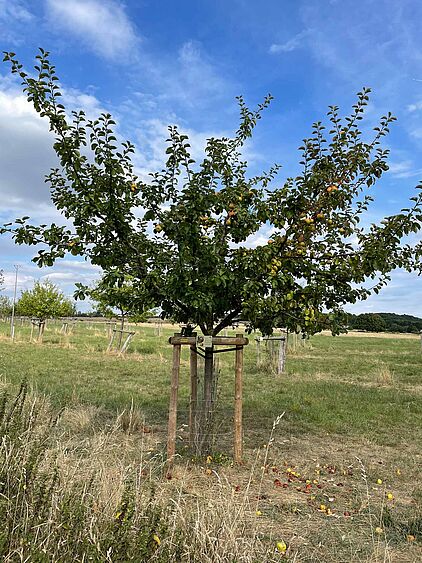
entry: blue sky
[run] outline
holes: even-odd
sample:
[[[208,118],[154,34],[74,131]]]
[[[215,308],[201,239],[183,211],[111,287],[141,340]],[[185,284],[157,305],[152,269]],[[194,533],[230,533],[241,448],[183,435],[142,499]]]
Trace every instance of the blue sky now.
[[[274,0],[258,2],[250,0],[213,1],[119,0],[0,0],[0,50],[14,50],[28,69],[39,45],[50,51],[63,85],[67,106],[85,108],[91,116],[107,109],[117,118],[119,133],[137,143],[136,165],[141,172],[155,171],[163,161],[167,125],[176,123],[190,135],[195,155],[200,155],[204,141],[209,135],[229,134],[237,125],[236,95],[242,94],[250,105],[258,104],[269,91],[275,97],[246,152],[253,172],[277,162],[283,165],[279,181],[298,171],[299,154],[297,148],[315,120],[324,119],[329,104],[337,104],[346,114],[363,85],[373,89],[365,127],[374,127],[380,115],[390,110],[399,118],[385,144],[391,149],[390,170],[373,191],[376,198],[367,222],[376,221],[406,205],[415,185],[422,179],[422,54],[420,38],[422,3],[418,0]],[[36,221],[60,220],[50,201],[43,177],[55,160],[47,127],[23,99],[18,83],[10,77],[6,64],[0,70],[0,221],[28,214]],[[75,281],[91,281],[98,273],[92,266],[71,258],[58,262],[54,268],[40,270],[31,263],[31,249],[14,246],[9,239],[0,236],[0,266],[5,272],[7,294],[12,294],[13,264],[20,264],[20,289],[32,284],[33,280],[48,276],[70,295]],[[400,271],[394,274],[391,285],[377,296],[348,309],[355,312],[384,311],[422,315],[422,279]]]

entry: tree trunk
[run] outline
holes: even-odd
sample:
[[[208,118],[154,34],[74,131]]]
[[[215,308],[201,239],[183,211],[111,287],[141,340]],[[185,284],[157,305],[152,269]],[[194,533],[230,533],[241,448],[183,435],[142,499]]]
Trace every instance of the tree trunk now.
[[[125,319],[123,310],[121,310],[121,316],[120,329],[118,341],[118,350],[120,350],[122,345],[123,332],[124,328]]]
[[[236,346],[235,367],[235,393],[234,416],[234,459],[236,463],[242,463],[243,445],[243,425],[242,420],[243,398],[243,346]],[[242,336],[240,333],[235,336]]]
[[[213,352],[213,348],[205,348],[204,373],[203,398],[200,436],[198,441],[199,449],[201,454],[209,453],[211,448],[212,426],[213,420],[214,380],[215,376],[214,371]]]
[[[196,345],[190,347],[190,393],[189,416],[189,444],[191,448],[194,446],[196,437],[198,432],[197,406],[198,400],[197,393],[198,395],[198,363],[197,348]]]

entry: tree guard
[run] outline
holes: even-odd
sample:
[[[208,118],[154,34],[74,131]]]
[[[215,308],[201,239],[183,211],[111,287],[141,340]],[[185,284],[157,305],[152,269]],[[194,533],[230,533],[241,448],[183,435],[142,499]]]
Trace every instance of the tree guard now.
[[[76,324],[76,321],[74,320],[72,321],[62,321],[62,326],[59,333],[67,335],[72,333],[74,328]]]
[[[105,328],[107,332],[108,337],[111,338],[113,329],[116,329],[116,321],[106,321],[105,324]]]
[[[242,334],[238,334],[234,337],[218,336],[185,336],[176,332],[173,337],[169,337],[169,342],[173,347],[173,360],[172,365],[168,428],[167,451],[167,462],[170,467],[175,456],[176,444],[177,420],[177,405],[180,369],[181,346],[190,346],[190,390],[189,413],[189,442],[191,447],[194,442],[194,438],[199,427],[205,425],[212,408],[212,391],[207,383],[207,373],[204,373],[204,398],[203,415],[200,419],[197,407],[198,399],[198,364],[197,359],[198,355],[207,357],[224,352],[235,351],[234,421],[234,459],[236,463],[242,463],[243,443],[242,411],[243,401],[243,348],[250,342]],[[217,347],[225,347],[222,349],[214,349]]]
[[[259,337],[255,338],[256,343],[257,355],[257,367],[261,367],[262,364],[261,359],[261,342],[265,342],[267,349],[269,353],[270,362],[271,366],[277,365],[277,375],[281,375],[284,371],[285,365],[287,344],[287,340],[286,336],[269,336],[267,337]],[[277,342],[279,342],[278,355],[274,345]]]
[[[119,329],[113,329],[111,337],[107,349],[107,353],[113,350],[117,351],[122,356],[126,351],[135,333],[134,331],[127,331]],[[114,342],[117,333],[118,337],[117,346]],[[127,335],[125,339],[122,344],[123,335]]]
[[[32,343],[33,337],[34,326],[38,328],[37,340],[35,341],[40,342],[42,342],[44,332],[45,328],[45,320],[35,319],[31,319],[31,331],[30,340]]]

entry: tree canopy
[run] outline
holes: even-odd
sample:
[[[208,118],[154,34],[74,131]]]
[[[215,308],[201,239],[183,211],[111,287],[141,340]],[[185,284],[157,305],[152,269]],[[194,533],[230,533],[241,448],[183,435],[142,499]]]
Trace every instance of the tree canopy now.
[[[99,313],[107,317],[111,317],[115,316],[117,311],[120,317],[123,326],[125,318],[132,317],[138,322],[148,317],[146,314],[149,310],[147,298],[144,292],[138,293],[136,285],[127,277],[120,283],[110,282],[106,274],[92,287],[87,289],[80,284],[76,284],[78,288],[76,295],[84,299],[87,295],[95,304],[95,310]]]
[[[408,333],[417,333],[422,332],[422,319],[411,315],[402,315],[391,313],[364,313],[359,315],[347,314],[347,325],[349,329],[353,329],[373,331]]]
[[[87,119],[83,111],[73,111],[69,116],[61,102],[57,75],[47,52],[41,50],[35,67],[36,75],[31,77],[11,52],[4,55],[14,73],[21,77],[24,91],[38,113],[47,118],[56,137],[54,147],[61,165],[47,176],[55,206],[73,226],[55,225],[30,225],[25,217],[2,229],[12,231],[16,243],[47,245],[33,259],[39,266],[52,265],[56,259],[69,253],[83,256],[104,270],[110,287],[122,285],[129,276],[138,293],[147,294],[151,302],[161,308],[162,316],[200,327],[204,334],[217,334],[240,315],[249,322],[249,328],[269,333],[276,324],[308,334],[329,326],[336,333],[340,328],[338,320],[344,304],[364,299],[387,283],[393,268],[420,269],[421,244],[413,245],[402,242],[403,237],[420,229],[422,220],[421,203],[421,184],[417,186],[410,206],[366,229],[361,224],[372,198],[368,191],[387,169],[388,149],[382,148],[381,142],[394,118],[390,113],[382,117],[367,141],[359,128],[371,91],[366,88],[360,92],[349,116],[340,118],[338,106],[330,106],[328,114],[328,131],[322,122],[314,123],[310,137],[304,140],[300,148],[302,172],[277,186],[278,165],[258,175],[252,175],[242,155],[242,149],[271,100],[270,95],[253,111],[239,96],[240,124],[232,138],[208,138],[203,160],[195,163],[190,151],[189,139],[175,127],[169,127],[167,159],[164,169],[151,173],[148,183],[138,177],[132,161],[135,146],[128,141],[118,144],[113,118],[107,113],[94,120]],[[271,233],[266,244],[254,245],[252,239],[269,228]]]
[[[0,295],[0,316],[7,316],[11,315],[12,311],[12,303],[11,299],[6,296]]]
[[[0,296],[0,316],[7,316],[11,314],[12,310],[12,304],[11,300],[7,296],[1,295]],[[4,275],[2,270],[0,270],[0,291],[3,291],[4,287]]]
[[[36,281],[32,289],[22,291],[16,306],[16,310],[19,315],[33,317],[43,320],[50,318],[65,317],[75,315],[75,304],[61,292],[51,281],[47,280],[43,282]]]

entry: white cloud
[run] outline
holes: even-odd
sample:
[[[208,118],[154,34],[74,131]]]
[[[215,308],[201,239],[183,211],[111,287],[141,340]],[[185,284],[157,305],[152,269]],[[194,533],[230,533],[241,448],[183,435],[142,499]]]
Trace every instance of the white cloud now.
[[[25,38],[26,26],[34,21],[35,17],[27,8],[24,2],[20,0],[0,0],[0,36],[4,45],[9,47],[25,43]]]
[[[413,112],[422,110],[422,100],[415,103],[411,104],[410,103],[407,107],[408,112]]]
[[[114,59],[120,56],[130,58],[136,49],[139,41],[135,28],[125,12],[124,6],[120,3],[112,0],[46,0],[48,17],[54,25],[72,34],[98,55],[108,59]]]
[[[422,139],[422,127],[418,127],[418,128],[411,130],[410,135],[411,133],[411,136],[417,139]]]
[[[356,314],[368,312],[394,312],[398,314],[407,314],[420,317],[422,318],[422,303],[420,299],[420,293],[421,279],[415,274],[411,274],[402,270],[395,270],[391,275],[391,281],[386,287],[382,289],[379,295],[374,294],[364,301],[358,302],[353,305],[348,305],[345,307],[347,311]]]
[[[2,217],[8,209],[9,213],[34,214],[46,218],[54,216],[57,220],[57,214],[50,201],[50,192],[44,180],[51,168],[57,166],[58,162],[52,147],[54,142],[54,135],[49,131],[48,120],[40,117],[14,82],[0,76],[0,144],[2,148],[0,152],[0,192],[2,200],[2,208],[0,213]],[[74,89],[63,89],[63,100],[68,109],[84,109],[89,119],[96,117],[104,110],[100,102],[93,96]]]
[[[44,178],[52,166],[57,166],[56,156],[52,148],[54,137],[49,131],[47,120],[39,117],[31,105],[12,80],[0,76],[0,173],[0,223],[11,221],[23,215],[30,215],[32,224],[51,223],[66,224],[65,220],[51,202],[48,186],[44,182]],[[14,274],[13,264],[20,264],[18,291],[32,287],[34,280],[49,277],[69,296],[73,295],[75,281],[89,283],[99,275],[99,269],[86,262],[75,260],[59,260],[53,268],[39,268],[30,261],[37,251],[37,247],[31,247],[15,245],[10,236],[2,235],[0,239],[0,268],[5,272],[5,295],[13,296]],[[70,107],[84,108],[88,115],[96,115],[102,109],[99,101],[94,97],[75,90],[64,90],[64,102]]]
[[[49,131],[47,122],[39,117],[33,108],[22,94],[6,85],[6,89],[2,90],[3,82],[0,78],[0,145],[2,149],[0,153],[0,192],[2,196],[2,208],[12,210],[32,208],[38,204],[49,202],[49,192],[44,183],[44,177],[51,167],[57,164],[52,147],[53,137]]]
[[[21,291],[32,288],[35,281],[39,280],[44,281],[48,279],[54,283],[69,297],[73,297],[76,281],[87,285],[91,284],[100,277],[101,271],[99,267],[90,264],[79,259],[71,260],[62,259],[58,260],[54,268],[39,268],[28,260],[17,259],[12,263],[19,266],[18,272],[17,295],[19,297]],[[11,263],[4,266],[4,291],[1,293],[12,298],[14,289],[16,271]]]
[[[177,61],[173,61],[169,64],[162,65],[159,72],[161,81],[165,87],[165,91],[164,96],[170,99],[175,98],[186,106],[193,106],[197,107],[217,98],[225,98],[229,90],[231,90],[233,85],[230,81],[224,78],[214,63],[201,48],[200,43],[193,41],[187,41],[179,48]]]
[[[389,170],[388,172],[396,178],[410,178],[420,176],[422,173],[422,168],[416,168],[412,160],[406,160],[399,162],[389,162]]]
[[[34,18],[33,14],[27,9],[24,3],[19,0],[15,0],[12,2],[9,0],[0,0],[0,19],[5,20],[16,20],[20,22],[28,22]]]
[[[302,47],[304,43],[303,39],[304,39],[309,35],[310,31],[308,30],[304,30],[297,34],[292,38],[283,43],[275,43],[271,45],[269,49],[269,53],[276,54],[282,52],[290,52],[295,50],[298,48]]]

